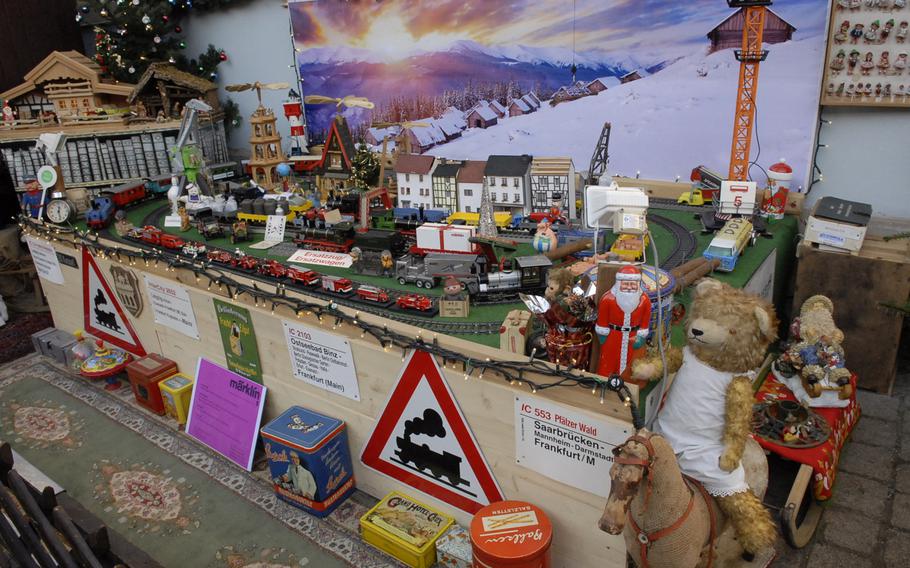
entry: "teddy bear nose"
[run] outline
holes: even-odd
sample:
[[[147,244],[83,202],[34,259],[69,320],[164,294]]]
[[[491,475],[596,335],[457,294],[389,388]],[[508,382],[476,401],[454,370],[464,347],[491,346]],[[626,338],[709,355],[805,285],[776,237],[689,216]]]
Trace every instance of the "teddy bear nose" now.
[[[691,328],[691,332],[693,336],[698,337],[703,335],[704,333],[703,331],[695,328]]]

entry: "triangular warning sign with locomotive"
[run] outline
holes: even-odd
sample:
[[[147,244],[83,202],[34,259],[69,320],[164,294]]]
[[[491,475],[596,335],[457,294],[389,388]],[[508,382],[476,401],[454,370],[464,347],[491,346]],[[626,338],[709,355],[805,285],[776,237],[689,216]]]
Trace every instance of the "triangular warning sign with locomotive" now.
[[[371,435],[362,452],[361,460],[367,466],[462,510],[473,514],[487,504],[503,500],[501,491],[460,409],[433,356],[424,351],[414,350],[407,359],[400,376]]]
[[[84,326],[87,333],[104,340],[139,357],[145,356],[146,353],[120,304],[102,275],[93,257],[86,247],[83,247],[83,288],[84,310]]]

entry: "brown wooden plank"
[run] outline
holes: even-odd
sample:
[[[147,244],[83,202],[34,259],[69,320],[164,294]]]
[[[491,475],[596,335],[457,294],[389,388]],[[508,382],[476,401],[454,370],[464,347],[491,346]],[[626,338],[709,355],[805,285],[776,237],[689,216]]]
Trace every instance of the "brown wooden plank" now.
[[[871,258],[864,252],[857,256],[820,251],[810,245],[804,244],[800,246],[793,310],[795,315],[804,300],[813,294],[822,294],[831,298],[835,306],[834,320],[845,335],[846,367],[858,374],[858,386],[882,393],[890,393],[896,373],[896,359],[902,327],[902,318],[893,315],[880,307],[879,302],[905,302],[910,296],[910,265],[906,257],[900,262]],[[869,240],[872,247],[885,247],[879,242]]]

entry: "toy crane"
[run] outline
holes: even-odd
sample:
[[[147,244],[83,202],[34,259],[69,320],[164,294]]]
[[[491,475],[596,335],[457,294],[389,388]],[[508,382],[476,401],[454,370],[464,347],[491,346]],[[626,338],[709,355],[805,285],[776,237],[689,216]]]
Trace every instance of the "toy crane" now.
[[[767,7],[772,4],[772,0],[727,0],[729,7],[742,9],[744,18],[742,48],[733,52],[740,63],[740,70],[729,173],[729,179],[735,181],[746,181],[749,173],[750,153],[752,134],[754,125],[759,69],[760,63],[766,59],[768,51],[761,48]]]
[[[605,122],[593,154],[591,160],[588,171],[588,185],[600,185],[600,177],[608,171],[609,155],[608,150],[611,131],[611,122]]]
[[[179,177],[178,185],[181,195],[187,182],[196,184],[204,195],[211,195],[205,174],[205,162],[200,149],[197,145],[198,135],[198,113],[203,112],[211,112],[213,107],[198,99],[190,99],[185,105],[185,111],[183,116],[175,145],[170,149],[173,173]]]

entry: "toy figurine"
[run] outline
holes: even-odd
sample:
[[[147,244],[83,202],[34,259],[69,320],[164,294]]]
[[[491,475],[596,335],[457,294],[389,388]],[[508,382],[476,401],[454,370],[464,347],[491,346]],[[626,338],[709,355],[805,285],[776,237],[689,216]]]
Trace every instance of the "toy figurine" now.
[[[840,10],[848,10],[850,6],[850,0],[837,0],[837,5]]]
[[[835,96],[840,97],[843,95],[845,87],[845,83],[841,82],[843,83],[840,83],[836,91]]]
[[[180,231],[185,232],[189,230],[191,225],[189,216],[186,207],[182,206],[178,208],[178,215],[180,218]]]
[[[854,26],[850,33],[850,44],[857,44],[860,38],[862,38],[864,33],[864,25],[858,23],[854,25]]]
[[[248,229],[247,222],[243,220],[237,220],[232,225],[232,229],[230,239],[231,243],[234,244],[238,242],[250,240]]]
[[[74,357],[72,363],[72,370],[79,371],[83,362],[94,354],[94,350],[88,341],[87,341],[82,330],[76,330],[74,333],[77,343],[72,346],[71,351]]]
[[[446,277],[443,290],[444,294],[443,296],[446,301],[460,301],[464,300],[463,285],[453,276],[450,275]]]
[[[597,314],[593,297],[596,287],[591,285],[587,291],[575,286],[575,276],[567,269],[551,269],[548,275],[548,283],[543,297],[520,294],[521,298],[532,313],[540,314],[547,326],[544,346],[534,346],[538,349],[545,349],[549,360],[559,365],[574,366],[584,369],[588,366],[593,338],[592,331]]]
[[[839,75],[841,71],[845,68],[845,61],[846,55],[844,50],[840,50],[832,61],[829,67],[830,67],[832,71],[832,75]]]
[[[905,51],[898,54],[897,60],[893,63],[894,73],[896,75],[902,75],[907,67],[908,63],[908,55]]]
[[[683,474],[698,480],[717,503],[731,523],[739,542],[747,553],[753,555],[773,545],[777,530],[770,514],[747,484],[742,460],[751,429],[753,400],[752,378],[763,363],[767,349],[777,338],[777,319],[772,305],[761,297],[711,279],[704,279],[695,286],[686,327],[687,344],[683,351],[671,347],[666,354],[667,372],[677,372],[652,430],[670,442]],[[661,377],[664,373],[662,357],[655,355],[635,361],[634,377],[640,379]]]
[[[894,9],[902,9],[907,6],[907,1],[905,0],[894,0],[893,5],[894,3]]]
[[[843,44],[849,39],[850,23],[847,19],[841,23],[839,31],[833,36],[834,41],[838,44]]]
[[[801,305],[799,317],[791,325],[791,345],[774,364],[773,370],[778,378],[789,387],[800,401],[814,407],[845,407],[854,392],[850,382],[851,373],[845,366],[845,354],[842,344],[844,336],[833,320],[833,302],[825,296],[817,295],[809,298]],[[827,395],[827,391],[836,392],[837,396]]]
[[[855,88],[854,84],[850,84],[849,86],[848,84],[846,91],[846,95],[850,97],[853,97],[855,92]]]
[[[115,222],[114,225],[114,229],[118,236],[124,237],[132,230],[136,227],[127,219],[126,211],[120,209],[114,215]]]
[[[387,277],[394,277],[394,260],[390,251],[388,250],[382,250],[380,257],[380,275]]]
[[[641,271],[633,266],[624,266],[616,275],[616,280],[611,290],[604,294],[599,302],[597,324],[595,328],[601,344],[600,356],[596,373],[605,376],[618,375],[627,380],[631,374],[631,363],[638,354],[642,352],[648,335],[652,308],[650,300],[641,287]]]
[[[557,247],[558,241],[556,234],[552,229],[552,223],[547,219],[543,219],[538,223],[536,231],[532,241],[532,245],[535,250],[540,253],[549,252]]]
[[[14,112],[10,106],[8,100],[5,100],[2,107],[2,117],[4,122],[11,122],[15,121],[15,116]]]
[[[849,0],[850,4],[850,10],[853,11],[857,11],[861,9],[861,6],[862,0]]]
[[[871,71],[875,66],[873,59],[873,52],[867,52],[864,59],[860,65],[861,69],[861,73],[864,77],[870,75]]]
[[[891,64],[889,59],[890,55],[888,51],[883,51],[880,56],[879,61],[877,65],[879,71],[879,75],[886,75]]]
[[[163,110],[159,109],[156,116],[156,121],[157,123],[161,123],[166,122],[167,119]]]
[[[879,42],[880,34],[880,24],[879,20],[875,20],[870,24],[870,28],[864,33],[864,42],[868,44],[873,44]]]
[[[910,24],[908,21],[902,21],[899,26],[899,29],[895,32],[895,36],[896,42],[901,44],[905,43],[908,35],[908,27]]]
[[[359,274],[363,271],[363,257],[362,250],[358,247],[354,247],[350,250],[349,255],[352,260],[351,267],[350,267],[352,271]]]
[[[847,61],[848,67],[848,74],[852,75],[855,71],[856,67],[859,62],[860,52],[854,49],[850,53]]]
[[[894,19],[889,19],[884,25],[881,31],[880,39],[880,43],[886,42],[893,28],[895,23]]]

